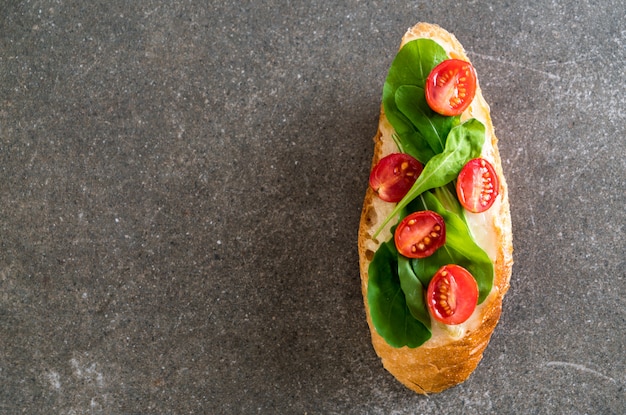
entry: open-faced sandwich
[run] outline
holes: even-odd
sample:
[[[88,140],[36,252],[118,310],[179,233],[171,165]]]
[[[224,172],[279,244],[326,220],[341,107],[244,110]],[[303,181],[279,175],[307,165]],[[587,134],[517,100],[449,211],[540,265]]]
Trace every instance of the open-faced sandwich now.
[[[500,317],[503,297],[508,289],[513,262],[511,225],[507,189],[488,106],[482,95],[475,71],[462,46],[454,36],[436,25],[421,23],[408,30],[392,63],[384,85],[380,117],[369,183],[364,202],[358,238],[362,291],[373,345],[385,368],[407,387],[419,393],[439,392],[466,380],[478,364]]]

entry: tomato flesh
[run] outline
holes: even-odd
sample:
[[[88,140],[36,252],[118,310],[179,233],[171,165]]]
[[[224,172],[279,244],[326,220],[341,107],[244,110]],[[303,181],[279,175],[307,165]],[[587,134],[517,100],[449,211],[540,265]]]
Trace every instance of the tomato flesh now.
[[[458,265],[451,264],[441,267],[430,281],[427,291],[427,306],[432,317],[439,322],[449,325],[461,324],[469,319],[476,307],[479,293],[477,284],[471,273],[464,268]]]
[[[473,213],[480,213],[489,209],[493,204],[499,193],[499,180],[494,168],[488,161],[482,158],[477,158],[471,160],[464,166],[459,175],[457,181],[457,195],[460,202],[464,208]]]
[[[382,200],[389,202],[399,202],[406,195],[421,173],[423,167],[421,163],[410,155],[403,153],[393,153],[381,159],[372,170],[369,180],[369,184]]]
[[[394,234],[394,242],[400,254],[410,258],[424,258],[430,256],[445,243],[445,223],[442,217],[434,211],[419,211],[411,214],[404,218],[397,227]]]
[[[468,62],[457,59],[447,59],[442,62],[433,69],[427,78],[425,86],[426,101],[432,110],[444,116],[454,116],[459,115],[469,107],[475,95],[476,89],[476,75],[473,66]]]

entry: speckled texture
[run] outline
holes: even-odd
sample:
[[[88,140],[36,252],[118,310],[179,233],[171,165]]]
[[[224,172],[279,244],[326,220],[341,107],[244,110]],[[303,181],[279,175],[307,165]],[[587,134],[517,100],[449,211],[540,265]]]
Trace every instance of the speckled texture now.
[[[0,20],[0,413],[188,414],[412,414],[419,413],[466,414],[623,414],[626,410],[624,238],[626,196],[624,68],[626,45],[625,6],[619,1],[482,2],[280,2],[99,2],[43,1],[4,1]],[[384,77],[404,31],[418,21],[434,22],[453,32],[465,46],[478,71],[483,92],[491,107],[510,193],[516,262],[501,321],[481,363],[467,382],[441,394],[425,397],[411,393],[384,371],[371,346],[360,293],[356,232],[370,164]]]

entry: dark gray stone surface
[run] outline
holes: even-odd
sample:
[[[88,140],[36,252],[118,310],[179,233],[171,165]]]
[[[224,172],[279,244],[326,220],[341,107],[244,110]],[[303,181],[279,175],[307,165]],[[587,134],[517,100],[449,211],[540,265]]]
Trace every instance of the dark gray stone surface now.
[[[623,1],[450,2],[302,1],[235,2],[9,1],[0,2],[0,413],[117,414],[622,414],[626,412],[624,226],[626,222],[625,9]],[[466,383],[437,395],[422,397],[408,391],[383,370],[370,345],[359,286],[356,231],[371,158],[383,80],[404,31],[419,20],[437,23],[454,32],[468,50],[493,113],[511,196],[516,264],[502,319],[479,367]]]

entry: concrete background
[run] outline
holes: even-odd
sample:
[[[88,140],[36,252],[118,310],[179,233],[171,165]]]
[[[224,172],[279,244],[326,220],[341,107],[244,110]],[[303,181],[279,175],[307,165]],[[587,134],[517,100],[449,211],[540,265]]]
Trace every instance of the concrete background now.
[[[626,124],[625,112],[626,8],[623,1],[538,0],[534,2],[486,1],[242,1],[3,1],[0,11],[0,414],[626,414],[625,318]],[[385,372],[371,347],[360,294],[356,237],[362,199],[366,188],[383,82],[404,30],[418,21],[435,22],[454,32],[469,52],[491,108],[511,197],[516,264],[502,319],[480,365],[467,383],[428,398],[412,394]]]

